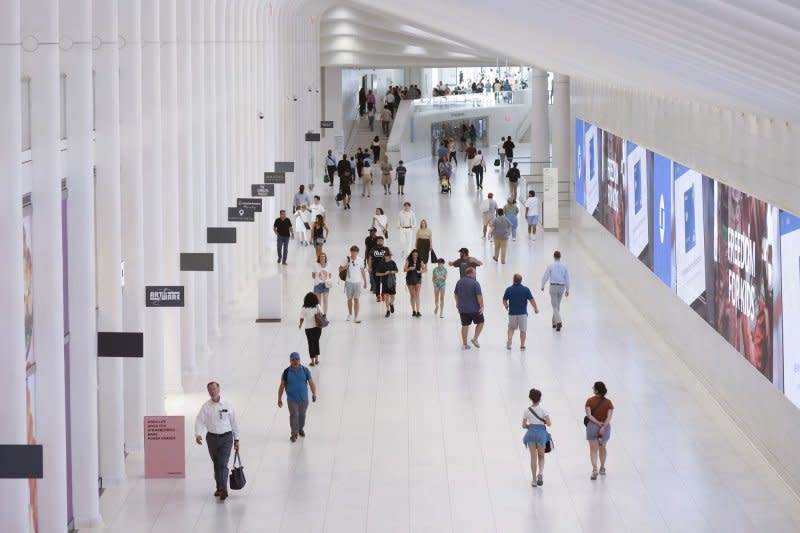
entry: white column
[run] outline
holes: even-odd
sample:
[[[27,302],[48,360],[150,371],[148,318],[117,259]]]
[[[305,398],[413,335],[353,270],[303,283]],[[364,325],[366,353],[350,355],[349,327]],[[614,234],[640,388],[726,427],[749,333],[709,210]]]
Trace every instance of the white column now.
[[[95,252],[94,231],[94,159],[92,79],[92,0],[62,0],[60,4],[61,60],[62,71],[66,76],[66,125],[69,147],[65,157],[67,182],[69,190],[67,223],[68,229],[69,310],[70,348],[69,383],[71,438],[72,484],[71,490],[74,526],[78,529],[100,525],[98,481],[99,472],[96,333]]]
[[[127,331],[146,331],[145,319],[144,288],[146,261],[144,253],[144,228],[142,120],[142,54],[141,31],[141,0],[123,0],[118,7],[118,19],[120,38],[119,60],[120,66],[120,162],[122,205],[122,252],[126,265],[126,286],[123,293],[123,325]],[[127,358],[124,362],[125,441],[127,450],[140,450],[143,446],[143,418],[146,413],[145,390],[145,373],[146,361]]]
[[[180,277],[179,268],[179,226],[178,222],[179,202],[179,186],[177,107],[178,100],[177,85],[176,13],[176,4],[174,0],[160,0],[161,14],[160,24],[161,46],[161,92],[162,114],[162,177],[160,189],[163,195],[163,240],[164,282],[170,284],[179,284]],[[178,393],[182,390],[181,363],[180,309],[164,308],[161,312],[164,329],[165,349],[165,382],[168,393]]]
[[[196,170],[193,165],[193,105],[191,31],[191,19],[193,8],[191,0],[178,0],[175,4],[177,75],[177,92],[180,96],[177,101],[178,167],[178,193],[174,204],[165,206],[165,212],[176,210],[179,214],[178,226],[179,232],[179,245],[175,252],[198,252],[195,235],[197,228],[194,222],[195,217],[193,199],[193,192],[196,185]],[[180,309],[181,355],[181,372],[192,372],[196,371],[195,328],[196,297],[195,282],[199,274],[192,272],[180,272],[179,276],[185,292],[185,307]],[[168,247],[165,252],[168,261],[170,254]]]
[[[21,69],[20,46],[20,13],[18,0],[0,3],[0,108],[0,116],[6,117],[0,132],[0,173],[3,177],[4,189],[0,197],[0,249],[18,252],[12,253],[9,260],[0,261],[0,364],[4,370],[0,374],[0,388],[3,392],[4,407],[0,412],[0,442],[10,444],[26,444],[25,354],[26,350],[24,316],[24,283],[22,254],[23,244],[22,199],[20,163],[21,115],[20,73]],[[28,480],[1,479],[0,484],[0,514],[3,518],[3,527],[11,531],[25,531],[28,526]]]
[[[163,239],[162,232],[163,220],[161,187],[162,183],[162,147],[160,9],[159,0],[141,0],[142,12],[141,26],[142,54],[142,162],[143,190],[147,192],[143,202],[143,229],[146,253],[144,260],[145,285],[165,285],[163,258]],[[147,415],[159,415],[165,413],[165,370],[164,337],[162,318],[162,309],[149,309],[145,314],[145,375],[146,393],[145,398]]]
[[[544,162],[549,161],[549,138],[548,91],[547,83],[548,75],[546,71],[533,68],[531,72],[532,103],[531,108],[531,155],[533,163],[531,167],[535,183],[542,183],[542,168],[550,165]]]
[[[227,40],[229,35],[228,26],[228,19],[231,8],[231,0],[218,0],[216,12],[216,32],[215,43],[216,71],[215,75],[217,99],[217,168],[216,175],[218,187],[217,195],[220,203],[215,207],[222,220],[226,221],[227,207],[235,205],[236,195],[231,193],[231,176],[229,164],[229,148],[230,144],[229,113],[231,109],[227,83],[228,67]],[[230,297],[231,285],[231,272],[234,267],[234,255],[235,247],[224,247],[220,259],[217,274],[219,282],[218,309],[220,318],[225,315]]]
[[[117,2],[113,0],[93,0],[93,17],[96,127],[95,154],[96,176],[96,233],[97,243],[98,331],[122,331],[122,292],[120,276],[120,264],[122,259],[121,234],[119,99],[119,75]],[[125,480],[124,443],[124,414],[122,360],[117,358],[100,358],[98,362],[100,454],[100,473],[106,485]]]
[[[216,58],[219,46],[216,42],[217,36],[217,0],[205,0],[205,54],[206,60],[205,69],[206,137],[206,208],[207,226],[220,226],[223,222],[220,213],[224,201],[218,197],[218,185],[219,177],[217,173],[218,158],[217,153],[218,144],[217,137],[217,62]],[[219,274],[225,247],[217,247],[215,254],[216,269],[208,275],[207,318],[207,329],[209,338],[219,336]]]
[[[54,0],[27,0],[21,3],[21,30],[23,49],[22,74],[30,77],[30,99],[33,220],[32,224],[33,302],[34,317],[33,340],[36,359],[35,392],[36,413],[35,426],[35,440],[43,446],[44,478],[36,482],[38,497],[38,523],[41,531],[64,530],[67,522],[66,479],[64,342],[62,256],[61,179],[63,175],[60,162],[59,123],[60,108],[59,97],[58,2]]]
[[[551,130],[552,142],[553,166],[558,168],[560,182],[573,183],[572,179],[565,178],[574,178],[574,168],[571,164],[570,105],[569,77],[555,73],[553,83],[553,121]]]
[[[194,193],[193,199],[187,192],[186,205],[191,207],[194,218],[194,227],[192,241],[196,250],[202,252],[216,251],[219,246],[212,250],[206,242],[206,229],[208,225],[206,214],[206,143],[205,134],[207,110],[205,92],[206,77],[205,62],[205,0],[192,3],[191,19],[186,21],[191,24],[191,81],[190,88],[192,105],[191,120],[187,123],[193,129],[193,138],[192,149]],[[207,314],[209,273],[201,273],[194,278],[195,291],[195,336],[190,340],[199,353],[208,353],[208,341]],[[188,371],[196,371],[195,366],[187,367],[185,363],[184,368]]]
[[[236,46],[235,42],[239,36],[235,23],[237,10],[237,2],[229,0],[226,14],[225,63],[226,72],[224,78],[226,83],[227,109],[227,156],[228,201],[233,202],[238,195],[242,194],[239,170],[240,155],[238,151],[238,97],[236,73]],[[232,251],[230,263],[225,273],[226,278],[226,290],[222,295],[225,299],[226,310],[234,303],[238,292],[244,249],[247,245],[246,229],[239,224],[241,236],[237,245]]]

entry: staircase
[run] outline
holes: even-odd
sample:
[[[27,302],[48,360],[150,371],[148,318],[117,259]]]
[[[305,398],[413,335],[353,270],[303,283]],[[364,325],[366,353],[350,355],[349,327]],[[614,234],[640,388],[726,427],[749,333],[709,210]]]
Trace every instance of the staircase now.
[[[357,124],[348,140],[345,152],[349,157],[354,156],[358,148],[365,148],[369,149],[373,141],[374,136],[379,134],[381,143],[386,143],[389,138],[383,135],[380,121],[376,115],[374,126],[374,131],[370,131],[367,117],[365,116],[359,119]]]

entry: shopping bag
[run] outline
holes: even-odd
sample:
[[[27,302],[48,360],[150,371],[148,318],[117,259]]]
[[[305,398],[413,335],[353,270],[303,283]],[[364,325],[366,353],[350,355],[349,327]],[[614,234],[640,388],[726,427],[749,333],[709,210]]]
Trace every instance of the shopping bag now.
[[[241,490],[246,484],[246,480],[243,467],[241,461],[238,450],[237,450],[234,457],[233,466],[230,475],[230,488],[233,490]]]

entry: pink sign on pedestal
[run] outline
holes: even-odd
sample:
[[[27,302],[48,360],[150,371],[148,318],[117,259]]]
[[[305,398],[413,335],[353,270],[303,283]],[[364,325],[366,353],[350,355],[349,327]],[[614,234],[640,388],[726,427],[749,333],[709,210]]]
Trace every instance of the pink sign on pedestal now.
[[[145,416],[144,424],[145,478],[185,478],[185,429],[183,416]]]

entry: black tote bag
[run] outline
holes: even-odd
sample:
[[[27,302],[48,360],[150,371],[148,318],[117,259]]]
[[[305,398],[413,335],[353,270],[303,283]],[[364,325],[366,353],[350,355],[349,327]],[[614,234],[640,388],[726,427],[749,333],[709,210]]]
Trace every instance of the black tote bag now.
[[[241,490],[246,484],[246,480],[244,471],[239,454],[238,449],[234,455],[233,467],[230,474],[230,488],[233,490]]]

